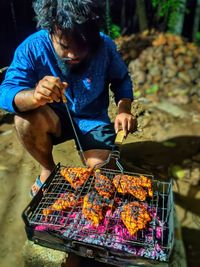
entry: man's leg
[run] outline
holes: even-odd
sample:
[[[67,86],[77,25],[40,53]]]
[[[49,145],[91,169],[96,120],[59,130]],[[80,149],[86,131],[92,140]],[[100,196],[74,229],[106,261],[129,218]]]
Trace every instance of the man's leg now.
[[[92,168],[97,165],[100,164],[104,163],[105,159],[106,161],[108,157],[111,152],[111,150],[99,149],[93,149],[85,151],[84,150],[84,155],[86,162],[87,166],[92,167]],[[109,167],[111,167],[112,163],[110,161]]]
[[[118,149],[115,145],[115,141],[116,135],[113,124],[109,124],[109,125],[98,126],[85,135],[81,135],[79,136],[81,145],[82,145],[82,149],[84,150],[84,155],[86,163],[88,166],[93,167],[96,165],[100,164],[105,163],[109,156],[112,151]],[[106,165],[106,167],[111,168],[114,166],[113,161]]]
[[[53,159],[52,152],[53,144],[52,146],[51,134],[58,136],[61,134],[61,127],[60,123],[59,118],[56,114],[49,106],[44,106],[32,111],[25,114],[15,115],[15,126],[18,137],[20,141],[26,149],[41,166],[41,170],[40,179],[42,183],[46,180],[54,168],[55,164]],[[35,184],[32,189],[32,190],[37,192],[38,188]]]

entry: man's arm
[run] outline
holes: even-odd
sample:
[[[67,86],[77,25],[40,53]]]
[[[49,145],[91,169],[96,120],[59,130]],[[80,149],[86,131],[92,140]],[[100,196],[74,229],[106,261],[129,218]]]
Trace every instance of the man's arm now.
[[[16,94],[15,98],[14,99],[14,103],[16,108],[19,112],[23,112],[35,109],[48,103],[52,103],[53,101],[60,102],[60,99],[63,98],[64,92],[67,86],[67,82],[62,82],[59,78],[51,76],[46,76],[41,80],[40,80],[35,89],[29,90],[24,90]]]
[[[115,120],[115,128],[116,134],[121,128],[124,132],[126,137],[129,132],[133,132],[135,125],[135,119],[131,112],[131,104],[134,98],[133,95],[133,86],[126,65],[117,51],[116,46],[112,40],[107,36],[107,42],[109,49],[110,61],[108,77],[111,84],[111,90],[113,91],[118,108],[118,114]]]
[[[24,112],[35,109],[39,107],[39,105],[36,101],[34,97],[34,90],[24,90],[18,93],[17,93],[14,99],[14,103],[16,110],[20,112]]]
[[[118,111],[119,115],[120,113],[124,113],[131,114],[131,106],[132,100],[127,98],[123,98],[125,99],[121,99],[118,103]]]

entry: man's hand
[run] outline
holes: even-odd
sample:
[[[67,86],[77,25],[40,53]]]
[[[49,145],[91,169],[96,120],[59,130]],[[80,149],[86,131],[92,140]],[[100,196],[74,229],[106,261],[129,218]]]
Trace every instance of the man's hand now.
[[[118,105],[119,111],[118,109],[118,114],[116,117],[114,126],[115,128],[116,133],[120,130],[122,129],[124,131],[125,135],[126,138],[129,132],[131,132],[131,134],[134,130],[136,122],[136,118],[131,114],[131,100],[129,99],[123,99],[119,101]]]
[[[48,103],[52,103],[53,101],[60,102],[61,99],[63,99],[64,93],[67,86],[67,83],[65,82],[61,82],[60,78],[51,76],[46,76],[41,80],[40,80],[35,89],[33,94],[33,98],[36,104],[40,106],[44,105]]]
[[[14,99],[14,103],[18,111],[23,112],[33,110],[48,103],[52,103],[54,101],[58,102],[62,99],[64,102],[66,99],[64,93],[67,86],[67,82],[61,82],[60,78],[55,77],[51,76],[46,76],[42,79],[41,79],[34,89],[28,90],[24,90],[17,93]]]

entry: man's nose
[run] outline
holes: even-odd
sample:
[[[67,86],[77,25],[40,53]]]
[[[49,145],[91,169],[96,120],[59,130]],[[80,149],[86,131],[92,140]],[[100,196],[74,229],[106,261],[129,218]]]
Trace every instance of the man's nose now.
[[[70,51],[69,53],[68,51],[67,57],[73,60],[78,59],[78,57],[77,53]]]

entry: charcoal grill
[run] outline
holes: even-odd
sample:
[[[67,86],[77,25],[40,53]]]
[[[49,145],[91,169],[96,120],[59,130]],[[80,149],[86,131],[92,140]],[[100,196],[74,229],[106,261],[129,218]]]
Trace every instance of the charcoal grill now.
[[[55,211],[45,216],[42,212],[44,209],[49,207],[59,198],[62,193],[71,192],[75,193],[77,202],[88,193],[94,191],[94,174],[90,176],[82,187],[76,192],[64,178],[60,173],[61,168],[66,167],[58,164],[40,190],[23,212],[22,216],[25,223],[25,227],[28,238],[37,244],[51,248],[67,252],[73,252],[78,255],[86,257],[94,258],[99,261],[104,262],[118,266],[145,266],[151,266],[159,261],[168,262],[173,248],[174,238],[174,205],[171,180],[165,181],[159,181],[152,175],[143,174],[152,179],[153,187],[153,198],[148,198],[145,202],[147,207],[152,216],[152,220],[146,229],[138,231],[135,236],[130,236],[127,231],[120,218],[120,209],[115,212],[111,212],[105,215],[106,224],[101,224],[97,227],[91,227],[90,223],[84,216],[82,212],[82,207],[76,205],[71,209],[67,211]],[[115,164],[119,167],[117,171],[106,168],[106,164],[100,166],[100,170],[101,174],[106,175],[109,179],[113,179],[116,174],[126,174],[140,177],[141,173],[125,172],[122,169],[117,159]],[[129,203],[136,199],[132,196],[123,196],[116,192],[113,199],[113,203],[117,197],[123,203]]]

